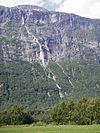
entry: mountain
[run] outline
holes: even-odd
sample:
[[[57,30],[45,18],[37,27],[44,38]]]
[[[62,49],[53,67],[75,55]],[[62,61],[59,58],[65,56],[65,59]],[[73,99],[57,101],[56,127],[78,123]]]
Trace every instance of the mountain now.
[[[100,19],[91,19],[82,17],[72,14],[63,13],[57,12],[51,12],[41,7],[29,5],[22,5],[11,8],[0,6],[0,105],[2,110],[14,104],[21,104],[27,108],[50,108],[54,104],[60,100],[65,99],[69,97],[76,99],[80,97],[95,97],[100,96]]]

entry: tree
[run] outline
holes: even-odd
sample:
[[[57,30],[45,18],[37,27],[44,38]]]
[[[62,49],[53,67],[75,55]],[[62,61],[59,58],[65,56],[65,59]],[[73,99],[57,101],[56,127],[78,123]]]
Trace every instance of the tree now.
[[[33,119],[29,113],[24,112],[22,107],[14,106],[13,106],[8,110],[6,111],[1,113],[0,116],[0,123],[4,125],[14,125],[27,124],[31,124],[33,121]]]
[[[66,105],[67,118],[67,120],[70,126],[71,121],[73,121],[73,117],[74,109],[74,103],[72,99],[68,99]]]
[[[100,99],[99,98],[95,98],[93,99],[89,99],[88,101],[88,105],[86,109],[86,113],[87,117],[89,120],[89,124],[94,124],[92,123],[100,124]]]
[[[78,124],[82,124],[83,125],[89,123],[87,122],[88,120],[86,116],[86,110],[87,106],[88,102],[87,104],[87,99],[85,98],[81,98],[83,99],[80,99],[76,102],[75,107],[74,116],[75,114],[74,119],[74,121]]]
[[[52,110],[51,115],[53,122],[56,122],[58,124],[64,124],[66,121],[66,106],[65,102],[62,102],[60,103],[55,106],[54,107]]]

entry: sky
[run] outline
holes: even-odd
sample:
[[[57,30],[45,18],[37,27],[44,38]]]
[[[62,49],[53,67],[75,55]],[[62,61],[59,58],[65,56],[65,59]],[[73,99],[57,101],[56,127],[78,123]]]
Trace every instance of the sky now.
[[[100,0],[0,0],[0,5],[6,6],[8,7],[12,7],[18,5],[36,5],[46,8],[48,10],[53,11],[57,11],[69,13],[73,13],[84,17],[93,18],[100,18]]]

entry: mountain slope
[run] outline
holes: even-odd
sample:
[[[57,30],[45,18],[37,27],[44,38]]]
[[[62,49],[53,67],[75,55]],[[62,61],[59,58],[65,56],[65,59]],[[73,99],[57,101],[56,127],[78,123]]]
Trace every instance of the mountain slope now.
[[[34,9],[39,9],[39,7],[37,7],[28,5],[26,6],[19,6],[12,8],[0,7],[0,57],[1,59],[12,60],[22,60],[31,62],[35,60],[43,64],[44,65],[51,58],[56,61],[64,57],[75,59],[75,58],[79,58],[87,60],[92,60],[96,62],[100,62],[100,30],[100,20],[96,20],[85,18],[71,14],[62,13],[56,12],[49,12],[44,9],[40,8],[43,11],[38,11]]]
[[[29,110],[35,108],[41,109],[45,108],[49,108],[57,102],[62,99],[66,100],[68,97],[72,97],[75,101],[77,98],[84,97],[99,97],[100,95],[100,66],[99,64],[95,64],[88,62],[84,61],[74,61],[70,62],[65,59],[59,62],[59,64],[52,61],[51,60],[46,68],[37,63],[35,63],[29,64],[31,63],[21,61],[17,62],[0,62],[0,102],[1,110],[15,104],[22,105]]]
[[[100,20],[85,18],[72,14],[63,13],[57,12],[50,12],[43,8],[29,5],[23,6],[17,6],[12,8],[4,7],[0,6],[0,109],[2,110],[14,104],[22,104],[25,108],[29,109],[36,108],[49,108],[58,101],[62,99],[66,100],[68,97],[72,97],[75,100],[80,97],[99,97],[100,95],[100,47]]]

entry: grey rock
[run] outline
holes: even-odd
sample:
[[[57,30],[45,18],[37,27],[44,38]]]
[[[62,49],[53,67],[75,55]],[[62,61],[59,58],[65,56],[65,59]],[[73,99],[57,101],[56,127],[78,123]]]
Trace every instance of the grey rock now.
[[[0,6],[0,59],[3,60],[23,60],[28,61],[30,62],[35,61],[39,62],[44,65],[48,63],[49,59],[51,59],[57,61],[62,58],[79,59],[92,60],[92,61],[100,63],[100,20],[98,19],[91,19],[82,17],[72,14],[63,13],[57,12],[50,12],[45,9],[41,7],[28,5],[21,5],[23,6],[18,6],[10,8],[6,7]]]

